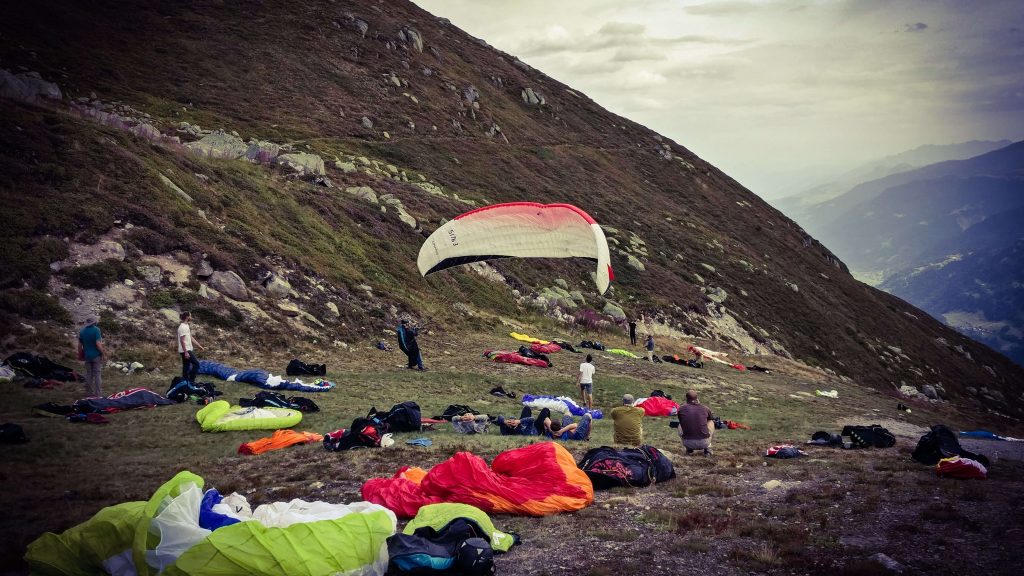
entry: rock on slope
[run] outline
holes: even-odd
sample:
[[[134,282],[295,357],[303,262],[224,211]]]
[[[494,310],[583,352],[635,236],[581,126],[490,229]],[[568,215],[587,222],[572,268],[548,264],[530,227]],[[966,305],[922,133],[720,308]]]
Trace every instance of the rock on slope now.
[[[83,273],[62,270],[52,279],[49,263],[63,260],[68,241],[87,244],[130,224],[128,266],[102,265],[103,279],[134,282],[146,257],[172,258],[193,269],[237,274],[236,293],[225,295],[197,274],[176,286],[164,272],[146,289],[144,311],[201,303],[213,292],[209,315],[265,344],[275,338],[266,318],[295,329],[320,330],[290,306],[268,306],[266,276],[284,273],[296,293],[297,307],[346,337],[366,337],[404,312],[440,314],[450,323],[462,322],[452,300],[489,313],[518,314],[531,302],[559,318],[589,322],[602,310],[656,313],[660,326],[754,351],[787,355],[867,384],[884,388],[939,383],[955,398],[968,386],[1002,391],[1004,401],[981,399],[997,411],[1020,412],[1022,371],[1000,355],[949,330],[904,302],[856,282],[837,258],[791,221],[686,148],[605,110],[589,98],[407,2],[292,3],[280,1],[192,4],[143,1],[128,9],[111,0],[84,5],[75,2],[21,3],[0,23],[0,62],[11,71],[22,65],[59,84],[65,100],[54,107],[1,101],[0,110],[18,129],[0,135],[1,189],[14,221],[1,238],[17,247],[28,284],[7,278],[5,309],[25,313],[24,300],[73,296]],[[442,221],[477,204],[516,200],[575,203],[607,226],[616,274],[615,289],[603,298],[594,293],[586,267],[563,261],[539,263],[499,262],[422,281],[413,265],[420,242]],[[370,331],[345,334],[346,322]]]

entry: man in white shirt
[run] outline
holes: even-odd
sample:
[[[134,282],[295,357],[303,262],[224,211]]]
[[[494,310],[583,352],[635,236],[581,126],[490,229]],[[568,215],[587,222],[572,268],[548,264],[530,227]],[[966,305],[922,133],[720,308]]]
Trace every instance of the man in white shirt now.
[[[177,348],[182,360],[182,378],[190,382],[194,382],[199,370],[200,364],[194,352],[194,347],[197,347],[205,352],[205,348],[192,337],[190,327],[191,313],[187,311],[183,311],[180,315],[181,322],[177,330]]]
[[[581,393],[583,404],[585,404],[588,410],[592,410],[593,394],[593,376],[596,370],[595,366],[592,363],[592,355],[587,354],[585,362],[580,365],[577,381]]]

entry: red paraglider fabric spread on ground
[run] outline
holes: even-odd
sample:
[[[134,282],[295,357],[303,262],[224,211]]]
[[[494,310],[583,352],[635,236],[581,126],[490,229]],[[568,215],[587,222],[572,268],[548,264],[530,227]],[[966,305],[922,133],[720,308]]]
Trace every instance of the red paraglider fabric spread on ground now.
[[[439,502],[453,502],[473,505],[487,512],[539,516],[582,509],[593,502],[593,486],[588,476],[577,467],[571,454],[562,445],[552,442],[543,442],[500,453],[490,467],[481,457],[468,452],[460,452],[431,469],[417,483],[416,478],[422,470],[404,467],[393,477],[368,480],[362,487],[362,499],[387,507],[403,518],[413,517],[422,505]]]
[[[530,350],[533,352],[543,354],[549,354],[557,352],[561,350],[561,346],[552,342],[544,344],[535,343],[530,346]]]
[[[679,404],[672,400],[662,397],[650,397],[635,405],[644,409],[646,416],[658,417],[671,416],[676,414],[679,408]]]

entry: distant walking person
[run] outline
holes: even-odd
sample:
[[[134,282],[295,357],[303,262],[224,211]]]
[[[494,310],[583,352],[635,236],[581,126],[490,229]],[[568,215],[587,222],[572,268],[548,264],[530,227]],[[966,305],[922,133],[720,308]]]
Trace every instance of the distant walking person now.
[[[628,328],[631,346],[636,346],[637,341],[636,330],[637,326],[637,322],[635,318],[631,318],[628,323]]]
[[[677,416],[679,423],[679,435],[687,454],[691,454],[696,450],[702,450],[705,456],[713,455],[710,444],[714,429],[714,418],[710,409],[699,403],[696,391],[692,389],[686,392],[686,404],[678,411]]]
[[[577,384],[580,390],[583,405],[584,403],[588,410],[592,409],[593,397],[593,376],[596,371],[596,367],[592,363],[592,355],[588,354],[584,363],[581,363],[577,380]]]
[[[416,338],[418,334],[418,328],[410,326],[407,319],[402,319],[397,330],[399,348],[406,354],[408,360],[407,369],[417,369],[421,371],[425,371],[420,350]]]
[[[102,396],[101,383],[101,371],[107,355],[102,340],[102,335],[94,317],[90,317],[85,321],[85,326],[78,335],[78,358],[84,361],[85,367],[85,380],[86,393],[88,397]]]
[[[200,344],[191,334],[190,322],[192,318],[191,312],[183,311],[180,315],[181,322],[177,330],[177,347],[182,359],[182,378],[190,382],[195,382],[200,366],[199,361],[193,349],[196,347],[205,352],[205,347]]]
[[[645,346],[647,355],[647,360],[653,364],[654,360],[655,342],[652,334],[648,334],[645,342]]]

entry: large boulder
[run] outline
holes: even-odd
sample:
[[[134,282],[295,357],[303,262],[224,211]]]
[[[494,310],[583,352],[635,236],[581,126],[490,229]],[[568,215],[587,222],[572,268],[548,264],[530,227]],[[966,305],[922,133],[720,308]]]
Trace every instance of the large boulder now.
[[[602,313],[611,317],[617,321],[621,321],[626,319],[626,316],[622,308],[615,304],[607,301],[602,311]]]
[[[162,183],[170,190],[189,203],[193,203],[193,198],[185,192],[166,176],[161,173],[157,173]]]
[[[15,75],[0,68],[0,97],[31,103],[38,103],[45,100],[61,101],[62,95],[60,89],[56,84],[44,80],[36,73],[32,72]]]
[[[232,271],[216,271],[210,277],[209,283],[212,288],[225,295],[235,300],[242,301],[246,301],[250,300],[250,294],[242,278]]]
[[[521,96],[524,103],[530,106],[544,106],[546,102],[544,97],[528,86],[521,91]]]
[[[276,162],[288,167],[304,176],[324,176],[326,173],[324,161],[320,156],[308,153],[291,153],[278,156]]]
[[[268,295],[275,298],[282,299],[287,297],[293,293],[292,287],[287,280],[275,274],[271,274],[264,282],[265,287]]]
[[[345,192],[354,196],[357,198],[361,199],[373,204],[378,204],[378,198],[375,191],[370,186],[360,186],[356,187],[349,187],[345,189]]]
[[[399,39],[407,42],[417,51],[421,53],[423,52],[424,44],[422,36],[418,31],[407,26],[405,26],[398,32]]]
[[[281,146],[273,142],[251,139],[248,144],[248,148],[245,154],[246,158],[252,162],[262,164],[268,164],[275,160],[280,153]]]
[[[197,155],[217,159],[227,159],[231,160],[243,157],[247,152],[249,148],[239,137],[220,131],[216,131],[206,135],[198,141],[186,143],[185,148]]]

